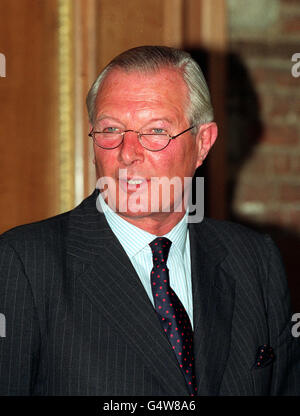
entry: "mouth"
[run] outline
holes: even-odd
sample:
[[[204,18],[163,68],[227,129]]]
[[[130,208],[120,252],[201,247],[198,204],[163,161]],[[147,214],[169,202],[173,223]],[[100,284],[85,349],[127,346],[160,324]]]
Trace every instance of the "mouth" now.
[[[132,191],[143,190],[147,187],[148,187],[149,180],[145,178],[137,178],[131,177],[133,178],[127,178],[125,179],[119,178],[119,182],[121,187],[124,191]]]
[[[127,180],[127,183],[130,185],[139,185],[143,183],[144,181],[145,183],[145,179],[129,179],[131,180]]]

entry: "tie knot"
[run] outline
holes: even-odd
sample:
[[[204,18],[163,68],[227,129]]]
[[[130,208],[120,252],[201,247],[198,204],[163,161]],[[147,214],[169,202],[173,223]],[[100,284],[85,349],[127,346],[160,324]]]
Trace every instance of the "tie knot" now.
[[[152,241],[149,245],[152,251],[154,264],[155,263],[162,262],[166,263],[169,253],[170,248],[172,243],[168,238],[164,237],[158,237]]]

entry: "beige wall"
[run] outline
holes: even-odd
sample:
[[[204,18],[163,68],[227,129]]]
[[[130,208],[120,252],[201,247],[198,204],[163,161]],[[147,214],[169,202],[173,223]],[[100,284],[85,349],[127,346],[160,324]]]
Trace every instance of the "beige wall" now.
[[[56,144],[58,115],[56,110],[57,92],[57,6],[55,0],[40,2],[33,0],[0,0],[0,52],[5,54],[6,60],[6,78],[0,78],[0,215],[0,231],[20,223],[33,221],[56,213],[59,207],[56,193],[57,185]]]

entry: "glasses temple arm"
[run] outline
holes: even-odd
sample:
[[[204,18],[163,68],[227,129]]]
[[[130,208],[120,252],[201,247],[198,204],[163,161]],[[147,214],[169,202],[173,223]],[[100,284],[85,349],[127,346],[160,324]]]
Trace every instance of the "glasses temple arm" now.
[[[196,126],[192,126],[188,128],[182,132],[174,136],[170,136],[172,140],[173,139],[174,139],[188,131],[194,128]]]

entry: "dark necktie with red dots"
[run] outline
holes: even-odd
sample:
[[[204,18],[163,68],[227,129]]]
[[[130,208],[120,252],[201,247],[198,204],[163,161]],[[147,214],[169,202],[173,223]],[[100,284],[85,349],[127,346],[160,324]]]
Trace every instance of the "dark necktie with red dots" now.
[[[193,347],[193,333],[190,320],[184,307],[174,291],[170,286],[169,281],[169,270],[166,263],[172,242],[168,239],[164,237],[158,237],[149,244],[152,250],[153,258],[153,268],[151,272],[151,285],[156,311],[163,329],[169,340],[185,378],[189,389],[190,395],[195,395],[197,390],[195,386]]]

